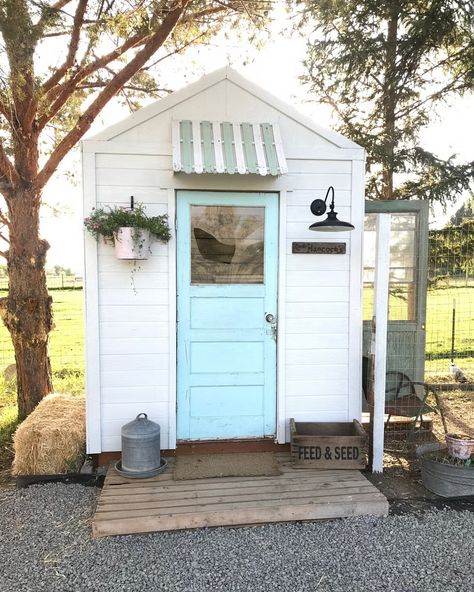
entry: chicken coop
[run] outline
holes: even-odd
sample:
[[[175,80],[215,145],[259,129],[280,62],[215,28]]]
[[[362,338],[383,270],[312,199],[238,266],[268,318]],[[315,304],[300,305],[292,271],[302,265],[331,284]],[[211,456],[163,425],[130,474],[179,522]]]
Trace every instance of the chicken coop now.
[[[167,215],[172,235],[168,243],[155,242],[142,261],[116,259],[113,246],[85,235],[87,426],[88,453],[120,451],[121,426],[141,412],[161,425],[161,449],[173,450],[182,443],[223,441],[289,443],[289,421],[350,422],[361,419],[362,396],[362,244],[364,228],[364,150],[355,143],[309,119],[227,67],[213,73],[128,117],[82,143],[85,216],[96,208],[131,207],[131,197],[150,216]]]

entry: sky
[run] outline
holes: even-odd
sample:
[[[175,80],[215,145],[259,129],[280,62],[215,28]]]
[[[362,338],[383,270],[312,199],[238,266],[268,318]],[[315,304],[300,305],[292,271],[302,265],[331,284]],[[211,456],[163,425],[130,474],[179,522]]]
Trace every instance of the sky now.
[[[272,33],[272,37],[259,52],[252,52],[252,59],[242,53],[242,49],[232,44],[225,46],[221,42],[217,45],[192,51],[178,62],[170,63],[168,67],[174,70],[166,73],[176,90],[212,71],[229,64],[244,76],[314,119],[324,127],[331,127],[334,123],[329,108],[308,100],[308,95],[299,80],[304,71],[302,63],[305,56],[305,40],[289,35],[285,37],[278,34],[286,25],[284,18],[280,18]],[[51,245],[46,266],[60,265],[71,269],[78,275],[82,274],[83,264],[82,189],[80,183],[80,162],[79,151],[75,150],[65,161],[46,189],[44,195],[46,205],[43,209],[41,232]],[[454,105],[446,105],[440,110],[439,117],[422,133],[422,144],[434,151],[442,158],[456,154],[465,159],[472,159],[472,150],[474,131],[473,103],[471,99],[457,100]],[[116,106],[109,106],[91,130],[92,134],[126,117],[129,113]],[[431,218],[439,223],[443,222],[460,206],[459,202],[449,208],[445,215],[439,208]],[[69,178],[72,173],[74,181]]]

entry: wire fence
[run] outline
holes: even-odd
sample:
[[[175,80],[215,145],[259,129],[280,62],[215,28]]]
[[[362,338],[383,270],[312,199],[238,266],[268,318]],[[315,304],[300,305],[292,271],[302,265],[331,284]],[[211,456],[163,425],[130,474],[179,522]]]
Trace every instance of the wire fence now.
[[[50,356],[53,373],[57,376],[63,377],[69,374],[78,375],[84,373],[83,292],[82,287],[83,283],[81,277],[72,275],[62,274],[60,275],[48,275],[48,284],[53,302],[53,319],[54,325],[50,341]],[[0,323],[0,374],[8,378],[14,374],[14,354],[10,336],[4,325]],[[0,278],[0,297],[6,295],[7,282],[1,281],[5,278]]]
[[[474,381],[474,224],[467,221],[460,226],[454,226],[439,230],[430,230],[429,237],[428,287],[427,295],[425,372],[428,378],[434,380],[448,376],[452,382],[454,377],[451,363],[461,370],[470,382]]]
[[[412,455],[417,444],[436,438],[443,442],[446,431],[458,433],[471,433],[474,422],[474,394],[472,386],[474,382],[474,220],[465,219],[456,225],[452,224],[441,230],[431,230],[426,237],[417,212],[391,213],[389,288],[389,318],[387,330],[387,364],[385,398],[385,452],[390,456],[389,463],[396,464],[399,460],[398,453]],[[363,362],[364,410],[369,414],[372,408],[373,394],[371,341],[374,289],[376,216],[369,213],[366,217],[364,239],[364,357]],[[422,255],[427,245],[428,249],[427,263]]]
[[[469,381],[474,381],[474,223],[429,232],[428,269],[418,270],[416,242],[415,220],[405,215],[392,215],[392,232],[389,313],[389,353],[392,369],[403,372],[413,379],[440,382],[452,381],[451,361],[464,372]],[[47,275],[48,285],[52,295],[55,327],[51,337],[51,358],[53,370],[57,372],[79,369],[83,372],[83,278],[74,274],[60,273]],[[364,300],[364,314],[366,328],[371,315],[373,298],[373,263],[371,259],[374,221],[367,216],[365,231]],[[0,324],[0,371],[15,362],[9,335],[4,326]],[[427,277],[426,310],[418,310],[421,305],[419,279],[424,273]],[[6,295],[8,279],[0,275],[0,295]],[[426,327],[419,320],[426,316]]]
[[[59,273],[61,274],[47,274],[47,284],[49,290],[74,289],[83,289],[83,280],[82,276],[71,274]],[[8,277],[5,275],[0,276],[0,291],[8,291]]]

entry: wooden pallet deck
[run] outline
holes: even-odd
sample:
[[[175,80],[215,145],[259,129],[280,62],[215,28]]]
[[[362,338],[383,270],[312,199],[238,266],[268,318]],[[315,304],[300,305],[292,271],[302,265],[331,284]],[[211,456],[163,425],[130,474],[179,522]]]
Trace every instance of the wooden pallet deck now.
[[[92,524],[93,537],[220,526],[243,526],[279,522],[325,519],[362,515],[388,515],[388,501],[358,470],[340,470],[294,469],[288,454],[280,454],[278,457],[282,475],[269,477],[230,477],[194,480],[173,481],[172,476],[173,459],[169,459],[170,466],[165,473],[154,478],[139,480],[126,479],[119,475],[113,467],[109,468]]]

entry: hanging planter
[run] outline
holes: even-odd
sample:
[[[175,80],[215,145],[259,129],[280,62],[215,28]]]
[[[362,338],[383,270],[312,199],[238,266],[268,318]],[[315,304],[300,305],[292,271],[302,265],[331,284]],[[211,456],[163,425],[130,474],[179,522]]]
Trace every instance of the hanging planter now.
[[[91,215],[85,218],[84,223],[86,229],[98,240],[114,241],[116,258],[126,260],[146,260],[151,252],[150,247],[152,241],[168,242],[171,236],[167,216],[165,215],[150,217],[146,215],[142,204],[135,205],[132,196],[130,209],[117,207],[104,209],[100,208],[93,209]]]
[[[120,227],[114,234],[114,241],[115,255],[117,259],[130,260],[146,260],[150,252],[151,238],[150,232],[149,230],[136,227]]]

